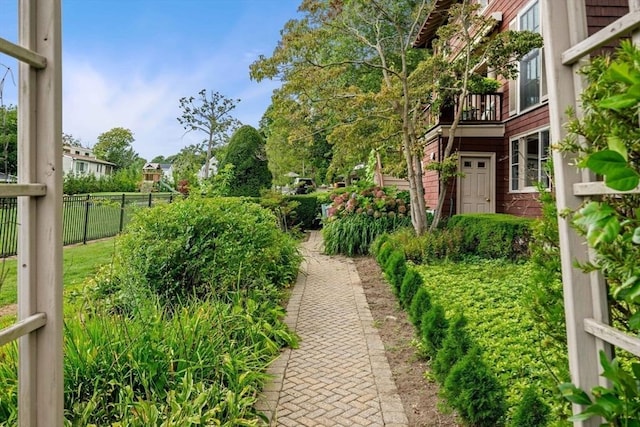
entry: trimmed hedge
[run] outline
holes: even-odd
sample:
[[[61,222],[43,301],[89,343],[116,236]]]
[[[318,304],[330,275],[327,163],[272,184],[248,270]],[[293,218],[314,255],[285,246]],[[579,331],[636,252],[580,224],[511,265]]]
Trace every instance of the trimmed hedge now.
[[[485,258],[501,258],[518,259],[528,255],[528,243],[531,233],[532,219],[503,214],[462,214],[451,217],[446,225],[449,230],[459,230],[462,234],[462,251],[469,255],[475,255]]]
[[[298,203],[298,206],[294,209],[294,213],[290,219],[290,223],[294,226],[298,225],[303,230],[316,230],[321,228],[321,223],[320,219],[321,211],[321,202],[318,195],[314,193],[310,194],[304,195],[293,195],[284,197],[284,201],[294,201]]]

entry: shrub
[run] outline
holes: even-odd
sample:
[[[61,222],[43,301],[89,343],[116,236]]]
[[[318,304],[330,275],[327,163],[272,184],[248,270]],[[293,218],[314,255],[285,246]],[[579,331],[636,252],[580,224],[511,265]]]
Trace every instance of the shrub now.
[[[395,231],[389,236],[388,241],[391,241],[395,247],[402,249],[405,255],[406,259],[418,264],[431,262],[445,259],[454,260],[462,259],[462,230],[457,228],[455,229],[437,229],[426,233],[420,236],[416,236],[413,228],[402,228]]]
[[[324,223],[322,232],[325,246],[325,252],[328,254],[342,254],[350,256],[367,254],[370,246],[377,236],[411,224],[408,217],[401,218],[397,216],[381,216],[379,217],[362,214],[354,214],[331,220]]]
[[[319,201],[319,196],[316,194],[308,194],[306,195],[298,195],[286,196],[283,198],[287,201],[297,202],[297,205],[294,209],[292,218],[290,223],[295,226],[299,226],[303,230],[315,230],[320,228],[321,203]]]
[[[381,244],[380,250],[377,257],[377,261],[381,268],[383,268],[386,264],[386,263],[392,252],[394,252],[394,248],[390,242],[386,242]]]
[[[272,175],[268,168],[266,158],[260,155],[264,151],[265,141],[256,129],[248,125],[244,125],[237,129],[230,138],[226,148],[225,154],[221,160],[219,168],[223,170],[228,163],[234,165],[233,174],[233,179],[229,184],[229,195],[234,196],[252,196],[256,197],[260,195],[260,191],[271,187]]]
[[[190,198],[185,200],[137,212],[123,235],[118,239],[113,282],[125,292],[137,286],[148,289],[165,301],[173,303],[191,298],[225,293],[232,289],[260,287],[269,284],[281,286],[291,283],[295,279],[300,260],[295,241],[280,231],[272,214],[254,203],[230,198],[206,199]]]
[[[462,234],[462,248],[465,254],[474,255],[486,258],[504,258],[515,259],[528,255],[528,242],[531,231],[531,219],[502,214],[464,214],[451,217],[446,227],[453,230],[460,230]]]
[[[403,252],[399,250],[395,250],[390,255],[385,265],[385,274],[388,281],[392,286],[395,295],[399,296],[402,283],[407,268]]]
[[[430,310],[432,305],[431,301],[431,297],[428,291],[424,287],[420,287],[417,291],[411,303],[409,310],[409,316],[417,331],[421,331],[421,324],[422,318],[425,313]]]
[[[474,344],[465,328],[467,321],[463,314],[457,314],[450,323],[445,337],[442,343],[442,347],[438,352],[432,364],[432,369],[436,378],[440,383],[444,383],[452,367],[467,354]]]
[[[549,406],[541,400],[535,388],[529,387],[525,392],[521,401],[516,410],[511,423],[515,427],[543,427],[547,426],[550,412]]]
[[[431,358],[435,358],[439,350],[442,348],[442,344],[447,332],[448,324],[444,309],[441,304],[434,304],[428,311],[424,312],[421,321],[420,329],[422,341],[427,353]]]
[[[389,234],[387,233],[383,233],[374,239],[374,240],[370,246],[369,250],[370,254],[374,256],[377,260],[379,254],[382,246],[385,243],[389,240]]]
[[[506,405],[504,391],[495,376],[483,360],[479,348],[475,347],[453,367],[445,382],[445,393],[451,406],[458,411],[459,415],[467,424],[479,427],[493,427],[503,425],[506,411]]]
[[[400,290],[400,301],[403,308],[408,309],[417,291],[422,287],[423,281],[422,277],[418,271],[414,268],[408,267],[402,282]]]

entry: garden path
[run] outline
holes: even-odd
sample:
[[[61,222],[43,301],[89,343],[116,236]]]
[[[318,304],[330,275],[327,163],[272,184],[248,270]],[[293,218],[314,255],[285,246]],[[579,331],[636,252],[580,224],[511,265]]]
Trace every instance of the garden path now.
[[[270,367],[269,372],[274,377],[267,385],[256,406],[267,415],[272,426],[379,426],[394,427],[407,426],[408,422],[385,355],[385,350],[376,328],[353,260],[340,256],[327,256],[322,254],[322,238],[320,232],[312,232],[309,239],[301,246],[305,259],[288,304],[286,322],[300,337],[300,347],[294,350],[286,349]]]

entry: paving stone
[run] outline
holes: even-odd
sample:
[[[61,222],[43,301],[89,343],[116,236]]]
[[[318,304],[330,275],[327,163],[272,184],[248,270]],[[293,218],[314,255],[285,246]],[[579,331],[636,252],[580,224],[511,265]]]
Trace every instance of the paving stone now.
[[[299,349],[285,351],[271,366],[268,373],[273,376],[255,408],[264,411],[273,426],[367,426],[407,427],[407,419],[397,392],[378,332],[373,326],[373,319],[355,266],[350,259],[339,256],[326,256],[321,253],[322,241],[320,232],[313,232],[301,248],[306,258],[288,303],[286,322],[301,337]]]

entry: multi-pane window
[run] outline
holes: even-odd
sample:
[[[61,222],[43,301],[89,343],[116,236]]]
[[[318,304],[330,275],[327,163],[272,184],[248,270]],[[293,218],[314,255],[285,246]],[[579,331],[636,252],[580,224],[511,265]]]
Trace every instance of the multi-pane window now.
[[[511,140],[510,147],[510,187],[511,191],[533,190],[539,181],[546,188],[550,186],[549,178],[544,167],[548,159],[549,143],[549,130],[541,130]]]
[[[75,164],[75,172],[81,174],[87,172],[88,168],[87,166],[88,166],[86,162],[82,162],[76,161]]]

